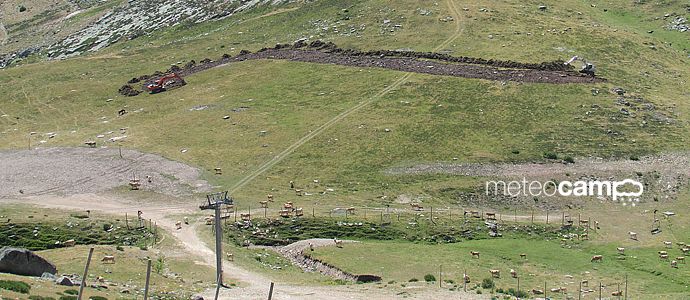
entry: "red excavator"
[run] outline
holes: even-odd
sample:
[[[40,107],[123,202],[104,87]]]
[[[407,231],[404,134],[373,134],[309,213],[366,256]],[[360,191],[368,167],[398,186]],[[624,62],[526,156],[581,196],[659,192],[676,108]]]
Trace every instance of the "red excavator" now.
[[[149,84],[145,86],[149,91],[150,94],[154,94],[162,92],[170,88],[177,87],[187,84],[180,76],[175,73],[171,73],[160,78]]]

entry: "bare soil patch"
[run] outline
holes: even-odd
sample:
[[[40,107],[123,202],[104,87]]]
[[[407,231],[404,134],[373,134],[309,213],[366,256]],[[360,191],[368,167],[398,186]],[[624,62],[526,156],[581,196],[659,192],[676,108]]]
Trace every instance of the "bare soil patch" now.
[[[175,73],[181,76],[187,76],[219,66],[242,61],[260,59],[268,59],[285,60],[359,67],[371,67],[388,69],[406,72],[505,81],[560,84],[569,83],[592,83],[606,81],[602,78],[592,77],[576,72],[572,66],[565,65],[563,61],[558,61],[534,63],[527,63],[460,56],[456,57],[441,53],[382,50],[362,51],[351,49],[342,49],[331,43],[316,40],[308,44],[303,41],[298,41],[294,44],[279,44],[272,48],[262,48],[254,54],[244,49],[235,58],[225,53],[219,60],[203,59],[198,63],[192,60],[182,67],[175,65],[164,72],[156,72],[150,75],[143,75],[132,79],[127,83],[132,84],[143,81],[145,86],[166,74]],[[126,96],[137,96],[131,91],[137,88],[125,85],[120,89],[120,93]]]
[[[98,148],[44,148],[46,149],[0,151],[0,161],[2,165],[0,169],[0,198],[6,198],[52,194],[70,195],[102,192],[127,185],[134,176],[142,182],[141,189],[168,195],[181,196],[190,195],[211,190],[210,184],[199,179],[200,172],[196,168],[152,154],[148,154],[132,150],[122,150],[122,159],[118,149]],[[146,176],[150,176],[151,180],[147,180]]]

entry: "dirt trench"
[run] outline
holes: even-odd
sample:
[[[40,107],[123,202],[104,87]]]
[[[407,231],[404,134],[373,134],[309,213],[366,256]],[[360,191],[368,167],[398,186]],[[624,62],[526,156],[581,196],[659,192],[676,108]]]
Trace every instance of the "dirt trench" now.
[[[144,90],[128,85],[143,83],[143,87],[168,73],[176,73],[182,77],[187,76],[219,66],[248,60],[269,59],[294,61],[368,68],[380,68],[413,73],[504,81],[559,84],[574,83],[591,83],[607,81],[603,78],[593,77],[578,73],[570,66],[561,61],[534,63],[527,63],[468,57],[463,56],[457,57],[439,53],[383,50],[362,51],[351,49],[342,49],[329,42],[315,41],[308,44],[299,41],[294,44],[279,44],[272,48],[264,48],[254,53],[243,49],[235,58],[225,53],[219,60],[204,59],[197,63],[194,59],[181,67],[175,65],[164,72],[158,71],[151,74],[133,78],[125,85],[120,88],[120,93],[126,96],[137,96],[131,90]]]

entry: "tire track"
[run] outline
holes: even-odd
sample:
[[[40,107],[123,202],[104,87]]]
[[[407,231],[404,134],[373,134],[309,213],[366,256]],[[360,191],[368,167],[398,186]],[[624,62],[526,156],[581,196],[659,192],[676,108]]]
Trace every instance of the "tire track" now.
[[[390,85],[368,99],[341,113],[332,119],[320,126],[315,130],[309,133],[291,145],[273,158],[263,164],[258,168],[243,178],[230,188],[229,193],[233,194],[257,177],[268,170],[288,156],[293,153],[296,149],[305,144],[315,137],[319,135],[339,121],[356,112],[380,98],[392,90],[397,88],[407,81],[414,73],[407,73]],[[434,52],[441,48],[445,47],[457,38],[461,34],[462,30],[460,23],[460,14],[452,0],[446,0],[449,9],[454,16],[456,21],[456,27],[454,33],[447,39],[434,49]]]

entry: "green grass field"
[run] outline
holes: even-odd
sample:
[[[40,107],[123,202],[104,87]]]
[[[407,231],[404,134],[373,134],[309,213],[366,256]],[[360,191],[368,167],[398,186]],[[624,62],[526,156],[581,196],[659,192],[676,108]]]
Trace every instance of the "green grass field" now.
[[[0,73],[0,149],[25,149],[29,146],[80,146],[97,135],[127,127],[128,137],[118,144],[98,140],[100,145],[140,149],[199,167],[211,183],[227,190],[252,174],[257,176],[233,194],[240,208],[254,206],[270,192],[280,201],[295,201],[306,208],[395,205],[391,200],[402,194],[423,197],[433,206],[459,205],[452,191],[472,191],[484,179],[443,175],[393,176],[384,172],[392,167],[439,162],[501,162],[542,161],[544,151],[577,157],[627,158],[640,155],[687,150],[690,64],[688,32],[666,31],[664,13],[687,13],[686,5],[678,1],[489,1],[454,1],[459,13],[451,23],[438,20],[456,14],[445,1],[429,2],[389,0],[351,1],[325,0],[254,9],[220,21],[195,25],[183,24],[81,57],[59,61],[41,61],[37,56]],[[565,284],[567,273],[576,281],[589,269],[591,282],[618,283],[628,273],[631,290],[649,297],[682,299],[687,293],[688,268],[672,269],[654,257],[661,239],[689,240],[688,225],[682,220],[669,236],[651,238],[630,253],[626,261],[613,260],[616,244],[624,244],[627,230],[648,231],[648,224],[630,215],[648,217],[644,212],[662,206],[674,209],[684,221],[686,191],[673,203],[651,204],[627,210],[592,203],[581,210],[602,220],[610,218],[598,238],[575,249],[562,249],[557,242],[509,239],[432,246],[399,241],[366,241],[340,249],[318,249],[318,257],[352,272],[373,272],[400,283],[435,272],[443,264],[448,277],[458,282],[465,267],[475,283],[488,275],[487,268],[498,267],[504,271],[497,287],[507,289],[514,284],[506,269],[516,268],[528,289]],[[187,86],[160,94],[125,98],[116,90],[130,78],[168,68],[171,64],[221,56],[294,41],[303,37],[332,41],[344,48],[431,51],[452,36],[452,40],[442,49],[456,55],[531,62],[565,60],[576,54],[594,62],[607,83],[574,85],[528,84],[414,74],[389,93],[376,95],[406,75],[400,72],[283,61],[249,61],[220,67],[187,77]],[[237,249],[239,265],[294,281],[329,283],[327,279],[302,273],[291,266],[277,272],[269,267],[284,263],[277,257],[256,261],[257,251]],[[352,113],[285,155],[265,172],[253,172],[329,120],[371,98],[373,102]],[[629,96],[654,105],[655,110],[623,115],[611,88],[623,87]],[[298,198],[287,186],[292,179],[305,189],[334,188],[333,193]],[[606,261],[593,267],[588,260],[594,253],[604,253]],[[485,252],[479,265],[470,260],[469,249]],[[519,251],[530,254],[527,262],[519,261]],[[215,167],[223,167],[224,175],[211,175]],[[402,26],[392,31],[383,21]],[[130,113],[118,118],[117,111],[124,108]],[[209,108],[198,111],[189,109],[205,105]],[[50,132],[58,133],[54,139],[44,135]],[[410,267],[395,269],[402,261]],[[536,8],[542,4],[548,5],[544,12]],[[461,28],[455,36],[456,21]],[[571,293],[577,286],[568,284]]]

